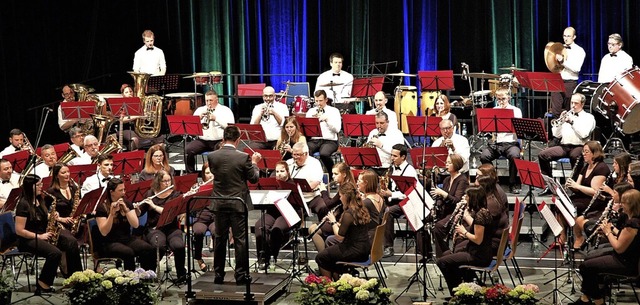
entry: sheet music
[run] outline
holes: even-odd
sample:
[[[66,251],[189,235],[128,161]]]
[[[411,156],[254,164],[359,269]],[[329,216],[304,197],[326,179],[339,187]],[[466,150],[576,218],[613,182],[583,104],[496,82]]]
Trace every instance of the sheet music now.
[[[299,184],[296,184],[297,189],[302,202],[304,208],[306,213],[306,215],[311,215],[311,211],[310,211],[308,206],[305,200],[304,199],[303,193]]]
[[[420,230],[424,226],[423,219],[430,214],[431,209],[427,207],[425,202],[421,199],[419,194],[414,187],[409,193],[406,199],[401,202],[400,205],[405,215],[407,220],[411,226],[414,231]]]
[[[298,215],[293,207],[286,198],[282,198],[280,199],[275,201],[274,203],[280,212],[287,222],[289,226],[290,227],[291,227],[299,223],[301,220],[300,216]]]
[[[430,210],[432,210],[434,206],[435,202],[431,196],[428,192],[424,192],[424,188],[420,181],[417,181],[415,186],[415,190],[420,198],[428,208]],[[426,195],[425,198],[421,198],[422,193]],[[428,212],[427,215],[429,214]]]
[[[284,199],[288,197],[291,191],[289,190],[269,190],[266,197],[265,201],[266,201],[271,204],[275,204],[278,200]]]
[[[570,226],[575,226],[575,216],[576,211],[570,199],[566,197],[566,196],[560,188],[556,186],[556,191],[559,200],[555,202],[555,205],[561,213],[569,225]]]
[[[577,210],[568,196],[565,192],[563,188],[556,186],[556,192],[558,196],[558,197],[570,214],[571,215],[575,218],[577,215]]]
[[[561,226],[558,222],[553,213],[546,205],[547,204],[543,201],[538,205],[538,210],[547,222],[553,233],[556,237],[560,235],[562,231],[562,227]]]
[[[251,190],[250,192],[250,196],[253,205],[260,205],[264,204],[263,202],[267,195],[267,191],[253,190]]]

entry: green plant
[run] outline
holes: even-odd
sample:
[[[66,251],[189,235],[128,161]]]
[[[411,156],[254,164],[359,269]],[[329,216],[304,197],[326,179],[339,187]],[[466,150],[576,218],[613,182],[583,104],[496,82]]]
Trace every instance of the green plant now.
[[[127,271],[121,272],[116,269],[110,269],[103,274],[88,270],[80,272],[76,272],[63,283],[66,289],[65,293],[69,299],[69,303],[73,305],[82,305],[89,304],[93,305],[112,304],[145,304],[152,305],[157,303],[157,294],[151,285],[156,276],[155,272],[138,269],[134,271]]]
[[[538,299],[535,298],[536,293],[539,292],[538,286],[533,284],[519,285],[512,289],[500,284],[489,287],[482,287],[474,283],[462,283],[453,289],[454,295],[448,304],[452,305],[479,304],[496,305],[534,305],[538,303]]]
[[[306,278],[303,286],[296,296],[296,301],[300,304],[305,305],[328,304],[348,305],[361,304],[391,304],[389,297],[392,291],[390,289],[382,287],[377,279],[364,280],[345,273],[338,281],[332,281],[326,277],[321,277],[311,274]]]
[[[11,293],[13,289],[13,276],[11,272],[12,271],[6,270],[4,271],[6,272],[0,273],[0,295]]]

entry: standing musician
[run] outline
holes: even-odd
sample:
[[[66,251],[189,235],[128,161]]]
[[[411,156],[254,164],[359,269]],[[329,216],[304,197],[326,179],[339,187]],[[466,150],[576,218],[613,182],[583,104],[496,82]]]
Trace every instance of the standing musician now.
[[[269,268],[271,256],[276,262],[281,247],[288,235],[290,228],[287,222],[278,209],[275,204],[268,207],[263,215],[259,217],[255,224],[255,229],[256,249],[259,254],[264,253],[264,256],[259,257],[259,269],[264,270]],[[285,161],[279,161],[276,165],[275,170],[276,180],[287,182],[292,182],[291,176],[289,171],[289,167]]]
[[[13,170],[11,162],[5,159],[0,158],[0,205],[0,209],[2,209],[12,189],[20,187],[20,175],[13,172]]]
[[[591,134],[595,127],[595,120],[593,115],[583,110],[586,98],[582,93],[576,93],[571,96],[571,109],[569,112],[565,111],[562,116],[555,121],[557,123],[552,122],[552,131],[554,136],[560,139],[560,145],[547,148],[541,151],[538,156],[541,172],[544,175],[550,176],[552,175],[550,162],[566,157],[570,157],[570,160],[573,168],[582,152],[582,146],[588,141]],[[542,196],[552,193],[549,189],[545,188],[537,195]]]
[[[452,120],[443,120],[439,124],[440,129],[442,137],[438,138],[433,142],[432,147],[447,147],[450,155],[454,153],[459,155],[463,161],[463,165],[461,169],[458,169],[463,173],[468,172],[469,166],[470,148],[468,140],[465,136],[460,135],[454,133],[454,128]]]
[[[343,162],[335,164],[332,170],[333,174],[333,182],[339,185],[342,185],[348,183],[352,183],[355,185],[356,182],[349,166]],[[341,205],[340,196],[338,192],[331,198],[328,190],[322,190],[321,195],[325,205],[333,211],[333,215],[337,218],[340,218],[340,216],[343,211],[343,207]],[[320,252],[325,249],[325,241],[330,235],[334,235],[331,225],[325,221],[319,231],[312,236],[312,240],[318,252]],[[316,232],[319,224],[312,224],[309,229],[310,232]]]
[[[247,210],[252,210],[252,205],[247,182],[257,183],[259,176],[259,170],[256,164],[260,161],[261,157],[260,153],[255,153],[251,156],[236,149],[240,139],[240,129],[236,126],[228,126],[224,131],[223,138],[224,144],[220,149],[210,153],[208,157],[209,167],[214,177],[214,187],[212,196],[219,197],[238,197],[243,199]],[[242,203],[237,201],[217,200],[211,203],[217,210],[213,217],[216,224],[214,233],[215,237],[214,254],[214,284],[223,284],[225,275],[225,260],[229,229],[232,228],[234,236],[235,257],[236,261],[235,274],[236,285],[248,284],[249,260],[246,249],[250,245],[246,244],[246,225],[248,220],[241,214],[244,209],[240,207]]]
[[[150,30],[146,30],[142,33],[142,37],[144,45],[134,53],[134,57],[132,70],[135,72],[140,72],[155,75],[165,75],[166,71],[166,62],[164,54],[162,50],[154,45],[154,39],[155,41],[154,33]]]
[[[187,155],[186,162],[187,172],[191,173],[195,171],[196,156],[203,152],[216,150],[222,139],[224,129],[230,124],[235,123],[233,112],[226,106],[220,105],[218,95],[215,90],[210,90],[204,94],[206,105],[200,107],[195,110],[193,116],[199,116],[203,125],[203,135],[190,142],[186,148]]]
[[[316,106],[312,108],[306,113],[306,117],[315,117],[319,119],[322,136],[320,137],[313,137],[308,143],[310,153],[319,152],[321,161],[329,174],[330,181],[332,175],[330,170],[333,166],[334,163],[331,155],[338,150],[338,133],[341,131],[342,123],[340,112],[337,108],[328,105],[326,92],[323,90],[314,91],[315,102]]]
[[[516,133],[507,133],[501,132],[496,134],[496,143],[492,143],[486,146],[482,151],[480,157],[481,163],[486,164],[491,162],[501,156],[508,158],[509,168],[509,185],[510,191],[514,194],[519,194],[520,190],[520,184],[517,173],[517,169],[515,165],[514,159],[519,159],[521,150]],[[522,118],[522,113],[520,109],[510,104],[511,96],[508,88],[501,88],[496,91],[496,98],[498,105],[493,109],[512,109],[515,118]]]
[[[88,165],[92,159],[85,150],[84,145],[85,134],[80,127],[71,127],[68,131],[72,143],[69,147],[74,150],[78,157],[76,157],[67,162],[67,165],[76,165],[83,164],[83,160],[88,160]]]
[[[154,247],[154,249],[159,249],[160,257],[166,254],[167,247],[173,252],[177,278],[177,282],[184,282],[186,279],[185,258],[186,256],[184,239],[178,223],[177,218],[172,222],[158,229],[157,224],[164,209],[164,205],[171,200],[183,195],[174,188],[167,190],[166,189],[174,185],[173,181],[173,177],[163,170],[159,170],[154,177],[150,189],[145,196],[147,197],[136,210],[136,214],[141,215],[148,212],[147,221],[144,226],[143,239]],[[152,200],[148,198],[155,196]]]
[[[614,230],[608,221],[604,220],[600,226],[600,230],[604,233],[605,237],[612,247],[614,251],[608,254],[585,260],[580,266],[579,271],[582,277],[582,294],[579,299],[574,302],[570,303],[575,305],[588,304],[594,304],[599,305],[604,304],[605,289],[601,288],[603,284],[604,273],[611,274],[634,276],[638,275],[638,261],[640,257],[637,255],[640,250],[640,237],[637,232],[640,228],[640,191],[634,190],[629,190],[622,194],[621,202],[623,209],[628,218],[621,230]]]
[[[607,46],[609,53],[605,55],[602,59],[598,75],[598,83],[608,83],[614,81],[616,76],[633,67],[633,60],[631,56],[623,50],[622,51],[623,41],[621,35],[617,33],[615,33],[608,36]]]
[[[576,87],[582,65],[586,56],[584,49],[575,43],[576,35],[576,30],[572,27],[567,27],[563,32],[563,37],[564,45],[567,54],[566,58],[561,54],[556,54],[556,60],[564,69],[559,73],[564,81],[565,89],[565,93],[555,92],[551,93],[551,110],[554,118],[558,118],[563,110],[568,110],[571,108],[568,104],[571,95]]]
[[[139,181],[143,181],[153,179],[156,173],[162,170],[168,172],[172,176],[174,176],[175,171],[173,167],[169,165],[168,156],[164,148],[164,144],[156,144],[151,146],[147,152],[145,158],[145,162],[143,170],[139,173]]]
[[[440,117],[444,120],[450,120],[456,130],[457,126],[457,118],[454,114],[450,112],[451,108],[450,102],[447,96],[443,94],[439,94],[434,104],[434,111],[431,115],[438,117]]]
[[[261,142],[251,141],[247,144],[254,149],[274,149],[276,142],[280,136],[284,118],[288,116],[288,109],[285,103],[275,102],[276,95],[274,87],[268,86],[263,89],[263,103],[256,105],[252,111],[251,124],[259,124],[263,127],[265,134],[266,142]]]
[[[389,119],[387,113],[383,112],[379,112],[375,118],[375,122],[376,128],[370,131],[367,141],[368,145],[371,145],[375,147],[381,162],[381,167],[375,169],[376,173],[380,175],[385,175],[391,163],[391,151],[393,146],[397,144],[404,144],[404,137],[401,131],[396,128],[389,128]]]
[[[197,213],[195,222],[193,224],[193,244],[194,250],[193,257],[201,271],[205,272],[209,269],[202,257],[203,241],[207,230],[211,231],[212,245],[215,241],[215,237],[212,232],[215,232],[215,226],[213,212],[209,205]],[[205,162],[202,168],[201,175],[203,182],[210,181],[213,177],[208,162]]]
[[[281,134],[277,141],[275,148],[280,151],[282,156],[282,160],[288,160],[292,158],[292,146],[296,143],[300,142],[305,144],[307,143],[306,138],[302,133],[300,129],[300,126],[295,116],[290,116],[285,119],[284,128],[281,132]]]
[[[287,161],[291,174],[291,178],[295,178],[306,179],[309,185],[314,191],[310,192],[302,192],[303,198],[308,205],[310,210],[316,214],[320,220],[327,214],[329,210],[325,202],[320,196],[320,187],[323,177],[322,165],[320,163],[317,159],[309,156],[309,149],[305,143],[297,143],[293,145],[292,154],[293,158]]]
[[[339,193],[344,209],[339,222],[335,216],[331,213],[327,214],[326,218],[332,228],[335,238],[341,242],[326,248],[318,253],[315,259],[322,275],[330,277],[335,280],[343,273],[348,270],[336,264],[339,261],[365,261],[369,255],[371,248],[371,243],[367,233],[369,229],[370,217],[369,213],[361,199],[359,192],[354,184],[350,183],[340,184]]]
[[[405,194],[398,190],[396,183],[390,178],[389,185],[386,190],[381,190],[381,195],[386,198],[386,212],[389,214],[385,229],[385,244],[383,257],[389,257],[394,255],[394,250],[393,245],[395,236],[394,231],[394,219],[405,215],[399,204],[401,200],[405,199]],[[388,172],[390,176],[400,176],[417,178],[417,171],[407,160],[407,147],[403,144],[396,144],[392,146],[391,155],[391,165]]]
[[[446,251],[436,262],[436,263],[444,276],[451,296],[455,295],[453,289],[461,283],[463,278],[465,282],[471,282],[473,279],[458,267],[462,265],[469,265],[484,266],[488,265],[491,261],[495,252],[492,251],[491,243],[491,239],[494,234],[493,219],[486,205],[486,195],[484,189],[478,186],[472,186],[465,191],[469,214],[474,215],[472,223],[468,230],[462,225],[454,223],[455,227],[455,237],[470,240],[463,251],[456,252]]]
[[[369,230],[369,236],[372,243],[375,231],[376,227],[382,223],[385,208],[384,199],[379,193],[380,192],[378,175],[373,170],[365,170],[359,174],[356,184],[362,197],[362,202],[369,212],[370,217]]]
[[[21,130],[16,128],[11,130],[9,140],[10,145],[3,149],[0,153],[0,158],[6,155],[12,154],[19,151],[30,149],[25,144],[25,134]]]
[[[395,112],[392,110],[386,107],[388,100],[384,91],[378,91],[374,96],[374,104],[375,108],[369,110],[364,114],[369,115],[375,115],[381,112],[386,113],[389,120],[389,125],[393,128],[399,128],[398,124],[398,120]]]
[[[35,167],[35,174],[41,178],[50,176],[54,165],[57,163],[57,155],[54,146],[50,144],[45,144],[41,149],[41,153],[40,155],[43,160],[44,161]]]
[[[97,170],[95,174],[86,178],[82,186],[81,191],[81,195],[84,196],[89,192],[99,188],[104,188],[112,177],[113,171],[113,156],[109,155],[100,155],[98,158],[98,166]]]
[[[464,163],[462,156],[456,154],[452,154],[447,157],[446,164],[446,168],[451,175],[444,179],[443,185],[442,189],[436,187],[430,192],[435,201],[434,205],[436,210],[435,219],[436,221],[434,229],[434,233],[436,249],[436,256],[441,257],[442,253],[450,249],[446,238],[449,228],[445,227],[455,208],[459,201],[463,198],[465,191],[469,186],[468,177],[460,172]],[[418,238],[418,243],[422,239]]]
[[[34,175],[26,175],[23,181],[22,194],[16,207],[15,222],[15,227],[19,240],[18,247],[20,251],[29,253],[46,258],[36,285],[36,295],[43,293],[49,293],[54,291],[52,286],[64,252],[66,253],[67,263],[66,275],[70,275],[77,271],[82,271],[82,266],[80,256],[80,251],[77,240],[63,231],[59,231],[56,245],[50,243],[50,239],[54,238],[54,232],[50,231],[49,224],[56,226],[55,219],[59,216],[55,214],[50,214],[43,198],[42,189],[43,185],[40,178]]]
[[[131,228],[138,228],[139,224],[138,218],[132,203],[128,202],[125,198],[125,186],[122,180],[118,178],[112,178],[107,183],[104,199],[98,203],[95,211],[97,227],[101,236],[97,244],[94,240],[94,245],[101,245],[101,249],[98,251],[102,256],[119,258],[123,260],[125,270],[134,270],[135,266],[135,257],[138,257],[141,267],[146,270],[156,270],[157,265],[156,261],[155,248],[150,244],[142,239],[132,236],[131,232]],[[98,236],[97,233],[92,236]]]
[[[606,178],[610,175],[610,170],[608,166],[604,161],[604,153],[600,144],[598,141],[588,141],[584,146],[582,152],[585,164],[576,181],[570,178],[567,178],[566,186],[574,192],[570,198],[577,211],[578,218],[573,228],[575,238],[573,247],[578,250],[584,241],[583,230],[585,220],[589,218],[598,218],[603,211],[610,198],[599,198],[602,193],[599,189],[605,184]]]
[[[344,57],[339,53],[332,53],[330,56],[330,63],[331,69],[320,74],[317,79],[314,92],[321,90],[327,93],[324,96],[332,99],[335,107],[343,111],[350,113],[355,113],[355,106],[350,103],[343,102],[342,99],[351,96],[353,82],[354,78],[352,74],[342,70]]]

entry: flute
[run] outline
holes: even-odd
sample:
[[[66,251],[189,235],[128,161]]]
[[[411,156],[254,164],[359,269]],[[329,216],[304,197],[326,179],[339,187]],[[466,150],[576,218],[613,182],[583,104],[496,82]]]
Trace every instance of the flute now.
[[[134,208],[137,208],[143,204],[146,203],[147,200],[151,200],[164,193],[174,188],[174,185],[172,185],[162,190],[154,195],[144,199],[144,200],[137,202],[133,204]]]
[[[305,237],[307,240],[311,239],[322,227],[327,221],[327,220],[326,216],[318,225],[315,230]],[[341,203],[330,210],[329,213],[334,213],[340,206],[341,208]]]

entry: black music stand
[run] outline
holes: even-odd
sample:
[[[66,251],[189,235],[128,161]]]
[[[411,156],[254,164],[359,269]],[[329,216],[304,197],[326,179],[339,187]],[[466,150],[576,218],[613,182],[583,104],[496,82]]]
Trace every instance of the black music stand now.
[[[138,202],[146,198],[146,193],[150,190],[151,186],[152,180],[144,180],[146,181],[141,181],[137,183],[126,186],[125,198],[131,202]]]
[[[426,141],[426,137],[436,137],[441,136],[441,133],[439,125],[442,120],[442,117],[435,117],[425,118],[418,116],[406,116],[409,134],[411,136],[414,143],[416,142],[414,137],[422,138],[423,146]]]
[[[529,185],[529,190],[521,202],[525,202],[528,197],[529,201],[527,209],[530,215],[529,229],[527,235],[532,235],[532,249],[535,245],[535,242],[537,242],[546,248],[543,242],[539,238],[533,229],[533,214],[537,209],[537,205],[534,198],[533,188],[537,187],[540,188],[545,188],[545,183],[538,163],[519,159],[514,159],[514,163],[518,171],[518,176],[520,177],[522,185]]]
[[[165,75],[152,76],[149,79],[147,88],[149,92],[153,91],[157,91],[162,93],[160,95],[164,96],[164,92],[168,90],[177,90],[178,86],[180,75],[176,74],[169,74]]]
[[[298,117],[297,119],[300,125],[301,130],[302,132],[308,139],[314,137],[322,137],[322,132],[320,127],[320,123],[318,119],[319,118],[315,118],[311,117],[309,118],[303,117]]]
[[[135,173],[139,173],[141,169],[144,159],[146,153],[142,150],[134,150],[136,151],[125,152],[121,153],[113,154],[113,175],[127,176]]]
[[[185,116],[175,115],[168,115],[167,118],[169,125],[170,133],[176,135],[182,135],[183,139],[182,143],[183,149],[183,157],[187,158],[186,157],[186,142],[188,136],[203,136],[202,125],[198,116],[184,115]]]
[[[519,139],[522,139],[526,141],[525,145],[528,147],[529,155],[529,160],[530,162],[532,157],[531,150],[531,141],[541,141],[545,143],[548,142],[547,134],[542,119],[516,118],[511,119],[514,131]]]
[[[28,162],[31,157],[29,151],[25,150],[24,151],[20,151],[7,155],[6,154],[3,158],[9,161],[12,165],[12,167],[13,171],[19,173],[23,171],[26,167]]]
[[[97,170],[97,166],[94,164],[88,164],[86,165],[76,165],[68,166],[70,174],[70,178],[74,180],[75,180],[78,185],[82,185],[84,181],[86,178],[95,174]]]
[[[342,117],[343,128],[345,136],[353,139],[356,138],[365,139],[358,142],[355,146],[361,146],[366,139],[369,134],[375,127],[375,116],[370,115],[354,114],[343,114]]]
[[[197,173],[193,173],[191,174],[184,175],[178,176],[174,176],[174,189],[184,194],[191,190],[192,187],[197,183],[198,175]]]
[[[279,185],[278,180],[274,177],[261,177],[263,178],[259,178],[259,180],[257,183],[253,184],[249,182],[248,183],[249,190],[275,190],[279,189]]]
[[[345,163],[351,167],[358,167],[362,168],[367,167],[378,167],[382,166],[382,164],[378,154],[376,148],[369,148],[347,147],[341,147],[341,152],[343,156]]]

